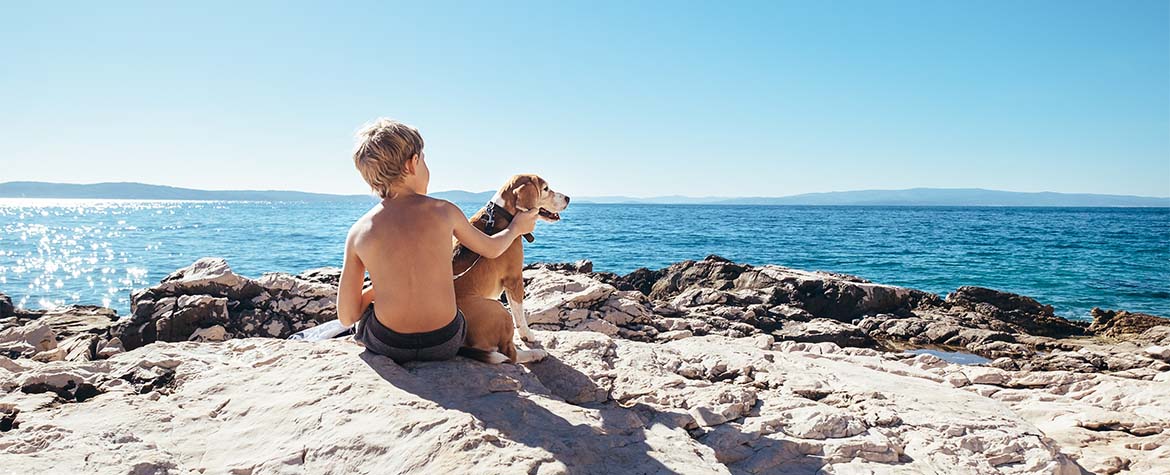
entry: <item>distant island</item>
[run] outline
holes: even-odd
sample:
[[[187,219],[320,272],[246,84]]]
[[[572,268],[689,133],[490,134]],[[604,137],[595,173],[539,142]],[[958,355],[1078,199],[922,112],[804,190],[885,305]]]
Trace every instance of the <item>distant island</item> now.
[[[841,206],[1025,206],[1048,207],[1170,207],[1170,197],[1151,197],[1081,193],[1017,192],[969,188],[961,189],[916,188],[901,190],[870,190],[812,193],[777,197],[703,197],[669,196],[643,198],[616,196],[573,196],[573,203],[618,204],[698,204],[721,205],[818,205]],[[26,181],[0,182],[0,198],[138,199],[151,200],[278,201],[375,201],[372,194],[344,195],[275,190],[202,190],[128,182],[85,184],[70,184]],[[452,190],[430,193],[435,197],[461,203],[487,202],[495,191],[475,192]]]
[[[241,201],[327,201],[350,200],[373,200],[373,195],[342,195],[276,190],[203,190],[129,182],[118,182],[87,184],[72,184],[25,181],[0,183],[0,198],[118,199],[161,200]]]
[[[671,196],[647,198],[607,197],[583,197],[574,201],[602,203],[712,204],[727,205],[798,205],[847,206],[1010,206],[1033,207],[1170,207],[1170,197],[1144,197],[1140,196],[1076,193],[1036,192],[1018,192],[970,188],[914,188],[901,190],[867,190],[811,193],[777,197],[708,197],[700,198],[680,196]]]

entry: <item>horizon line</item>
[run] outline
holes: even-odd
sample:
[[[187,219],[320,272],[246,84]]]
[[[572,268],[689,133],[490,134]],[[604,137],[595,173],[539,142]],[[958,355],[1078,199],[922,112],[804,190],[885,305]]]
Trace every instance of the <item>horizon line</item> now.
[[[592,198],[622,199],[624,198],[640,200],[670,198],[700,199],[772,199],[837,193],[876,192],[888,192],[926,190],[972,191],[1000,192],[1030,194],[1088,195],[1156,199],[1170,199],[1170,195],[1162,196],[1130,195],[1107,193],[1082,192],[1034,191],[1022,191],[974,187],[957,187],[953,188],[943,187],[918,186],[909,188],[874,188],[822,191],[783,195],[757,195],[723,196],[714,195],[694,196],[677,194],[667,195],[634,196],[630,195],[593,195],[585,194],[579,195],[579,199]],[[371,193],[344,194],[282,189],[215,189],[193,188],[128,181],[113,181],[86,183],[52,182],[29,180],[0,181],[0,185],[19,184],[69,185],[80,186],[107,185],[140,185],[171,188],[181,190],[207,192],[279,192],[344,197],[375,196]],[[496,190],[471,191],[462,189],[447,189],[449,190],[428,191],[428,195],[436,193],[450,193],[454,192],[474,194],[492,193]]]

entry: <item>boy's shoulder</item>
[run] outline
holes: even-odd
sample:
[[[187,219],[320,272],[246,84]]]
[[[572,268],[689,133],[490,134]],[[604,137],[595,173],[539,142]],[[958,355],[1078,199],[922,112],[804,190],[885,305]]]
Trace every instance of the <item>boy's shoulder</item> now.
[[[449,201],[444,199],[427,196],[423,195],[427,201],[427,206],[432,206],[437,211],[444,211],[459,210],[458,206],[453,203]]]
[[[359,218],[356,224],[366,221],[372,220],[379,216],[386,215],[391,215],[409,208],[417,211],[419,210],[430,213],[434,216],[446,216],[453,211],[459,211],[458,206],[449,201],[424,195],[418,195],[408,203],[402,203],[395,206],[387,206],[381,203],[375,205],[368,211],[364,215]]]
[[[436,206],[453,206],[453,203],[447,200],[426,195],[420,195],[420,197],[425,199],[427,202]]]

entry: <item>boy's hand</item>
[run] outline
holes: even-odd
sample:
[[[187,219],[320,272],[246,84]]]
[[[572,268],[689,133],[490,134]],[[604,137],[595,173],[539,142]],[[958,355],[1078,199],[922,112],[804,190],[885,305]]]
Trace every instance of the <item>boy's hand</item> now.
[[[538,208],[530,209],[530,210],[517,213],[512,220],[508,228],[511,229],[518,234],[528,234],[534,231],[536,219],[539,212]]]

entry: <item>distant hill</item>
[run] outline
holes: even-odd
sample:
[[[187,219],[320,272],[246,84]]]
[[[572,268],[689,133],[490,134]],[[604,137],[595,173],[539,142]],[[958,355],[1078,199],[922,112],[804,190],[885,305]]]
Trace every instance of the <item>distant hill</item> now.
[[[0,182],[0,198],[67,198],[90,199],[135,199],[158,200],[228,200],[251,201],[326,201],[349,200],[373,200],[373,195],[339,195],[290,191],[268,190],[202,190],[127,182],[86,184],[70,184],[39,182]]]
[[[1081,207],[1170,207],[1170,198],[1118,195],[1040,192],[1015,192],[980,189],[954,189],[917,188],[901,190],[871,190],[813,193],[779,197],[690,197],[677,195],[645,198],[616,196],[574,197],[573,203],[693,204],[782,205],[895,206],[1000,206]],[[202,190],[126,182],[119,183],[69,184],[24,181],[0,183],[0,198],[66,198],[111,199],[198,200],[284,201],[377,201],[371,194],[343,195],[273,190]],[[457,190],[429,193],[435,197],[461,203],[484,203],[494,195],[493,191],[473,192]]]
[[[378,201],[373,194],[344,195],[276,190],[203,190],[128,182],[85,184],[72,184],[22,181],[0,183],[0,198],[43,198],[175,200],[242,201]],[[454,190],[430,194],[433,196],[455,202],[487,202],[495,192],[472,192]]]
[[[727,199],[715,202],[721,204],[813,205],[869,205],[892,206],[992,206],[1083,207],[1170,207],[1170,198],[1146,197],[1122,195],[1042,192],[1016,192],[981,189],[952,189],[916,188],[903,190],[868,190],[803,194],[784,197],[751,197]]]
[[[954,189],[916,188],[901,190],[868,190],[801,194],[781,197],[747,197],[735,198],[671,196],[644,198],[618,197],[581,197],[573,202],[651,204],[715,204],[738,205],[825,205],[848,206],[1024,206],[1047,207],[1170,207],[1170,198],[1146,197],[1123,195],[1083,194],[1044,192],[1016,192],[980,189]]]
[[[428,196],[442,199],[453,202],[464,203],[485,203],[493,197],[495,193],[494,191],[475,192],[471,192],[460,190],[449,190],[451,191],[433,192],[428,193]]]

